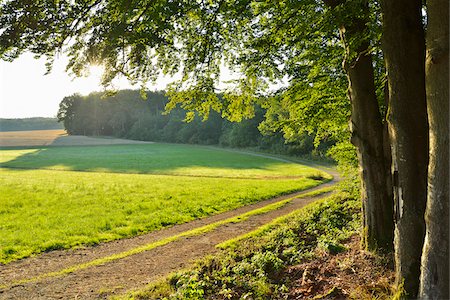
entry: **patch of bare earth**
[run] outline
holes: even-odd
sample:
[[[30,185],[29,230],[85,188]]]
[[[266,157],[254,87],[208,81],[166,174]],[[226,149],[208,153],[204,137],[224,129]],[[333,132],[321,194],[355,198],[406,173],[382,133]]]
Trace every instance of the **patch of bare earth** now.
[[[92,261],[96,259],[123,252],[193,229],[238,215],[290,197],[295,197],[312,190],[334,185],[335,180],[310,190],[268,200],[220,214],[133,238],[101,244],[95,247],[91,247],[66,251],[55,251],[0,266],[0,299],[91,299],[106,298],[111,295],[124,293],[131,290],[142,288],[147,284],[163,276],[187,266],[194,260],[216,251],[215,245],[230,239],[254,230],[276,218],[287,214],[326,195],[301,198],[296,198],[281,208],[264,214],[253,216],[242,222],[223,225],[210,232],[200,235],[187,238],[181,238],[171,243],[150,250],[97,266],[91,267],[61,276],[53,276],[24,283],[18,281],[30,279],[76,265]]]
[[[323,252],[318,254],[313,260],[288,268],[281,276],[287,279],[289,290],[289,295],[288,299],[355,299],[389,299],[391,294],[394,281],[394,273],[391,269],[391,263],[389,259],[380,257],[361,249],[359,236],[355,235],[345,243],[347,250],[341,253],[334,255]]]
[[[122,139],[101,137],[91,137],[75,135],[67,135],[65,130],[35,130],[33,131],[20,131],[0,132],[0,147],[23,147],[46,146],[76,146],[105,145],[128,144],[139,144],[152,143],[150,142],[146,142]]]
[[[18,131],[0,132],[0,147],[10,147],[33,146],[43,146],[51,144],[55,140],[66,135],[65,130],[36,130],[34,131]]]

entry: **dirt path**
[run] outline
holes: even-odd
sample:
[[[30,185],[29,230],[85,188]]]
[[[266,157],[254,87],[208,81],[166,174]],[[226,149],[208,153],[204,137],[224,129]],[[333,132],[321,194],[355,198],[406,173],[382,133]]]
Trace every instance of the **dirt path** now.
[[[187,266],[194,260],[216,251],[215,245],[253,230],[277,218],[320,198],[326,195],[322,195],[313,197],[295,198],[285,206],[267,213],[253,216],[242,222],[224,224],[209,232],[195,236],[181,238],[159,247],[100,265],[86,268],[65,275],[47,276],[52,272],[57,272],[63,269],[120,253],[194,229],[239,215],[270,204],[328,186],[334,185],[339,179],[337,173],[326,170],[336,178],[330,182],[309,190],[271,199],[224,213],[133,238],[120,240],[82,249],[65,251],[55,251],[19,261],[0,267],[0,299],[87,299],[106,298],[113,294],[121,294],[127,291],[143,287],[148,283],[171,272]],[[36,278],[43,275],[42,279]]]

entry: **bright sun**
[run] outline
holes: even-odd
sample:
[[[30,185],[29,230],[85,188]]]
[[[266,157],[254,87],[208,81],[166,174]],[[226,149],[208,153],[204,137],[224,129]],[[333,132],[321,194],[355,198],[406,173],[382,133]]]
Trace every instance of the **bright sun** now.
[[[74,85],[75,83],[78,91],[82,94],[86,95],[92,92],[102,90],[101,81],[101,77],[103,73],[104,69],[103,66],[99,65],[90,65],[88,68],[87,76],[85,77],[76,78],[74,81]]]
[[[103,66],[99,65],[92,65],[90,66],[89,67],[89,74],[88,78],[93,77],[91,78],[96,78],[100,79],[102,74],[103,74],[104,69]]]

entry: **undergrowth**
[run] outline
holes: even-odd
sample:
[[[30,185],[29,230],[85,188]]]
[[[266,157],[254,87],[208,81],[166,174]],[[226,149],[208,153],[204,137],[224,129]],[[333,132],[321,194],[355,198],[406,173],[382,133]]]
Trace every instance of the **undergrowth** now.
[[[204,258],[191,268],[171,275],[163,280],[150,285],[147,289],[125,296],[129,299],[269,299],[286,298],[289,289],[281,273],[288,267],[309,259],[313,258],[318,249],[333,254],[344,251],[346,247],[341,243],[360,230],[360,202],[354,198],[348,193],[340,192],[310,205],[285,217],[280,218],[252,233],[245,236],[220,245],[221,250],[218,254]]]

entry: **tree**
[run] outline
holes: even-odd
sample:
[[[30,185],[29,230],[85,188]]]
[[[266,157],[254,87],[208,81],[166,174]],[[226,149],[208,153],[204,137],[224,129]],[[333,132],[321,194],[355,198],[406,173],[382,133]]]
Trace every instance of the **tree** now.
[[[421,266],[420,291],[419,298],[424,299],[450,299],[449,286],[449,150],[449,18],[449,2],[445,0],[427,0],[428,22],[426,42],[427,46],[426,65],[426,87],[428,110],[428,116],[430,128],[430,151],[428,171],[428,197],[425,217],[426,231]]]
[[[326,1],[332,9],[349,10],[352,14],[342,14],[339,10],[335,13],[339,23],[341,38],[346,50],[343,66],[348,77],[349,86],[348,91],[351,104],[351,141],[356,146],[359,160],[360,174],[362,181],[361,191],[364,217],[364,236],[366,245],[371,251],[380,248],[388,251],[392,250],[393,228],[392,186],[390,174],[390,153],[385,145],[385,130],[376,93],[375,78],[370,41],[371,36],[366,34],[370,18],[368,3],[364,1],[352,3],[353,8],[347,7],[350,2],[332,1]]]
[[[424,30],[421,17],[422,1],[418,0],[392,1],[382,1],[383,21],[383,51],[386,63],[389,91],[389,112],[388,117],[391,143],[394,180],[395,220],[395,246],[396,250],[395,255],[398,282],[404,282],[404,288],[410,297],[416,298],[418,293],[420,269],[420,260],[425,232],[425,224],[424,217],[427,194],[428,138],[428,125],[426,105],[425,82],[425,49]]]
[[[68,134],[80,134],[76,131],[75,126],[76,123],[75,118],[77,114],[76,111],[80,104],[81,99],[80,95],[75,94],[71,96],[66,97],[60,102],[58,111],[57,116],[59,122],[63,122],[65,128]]]

